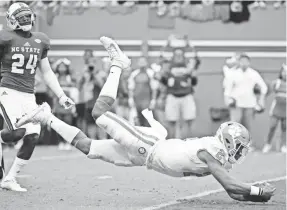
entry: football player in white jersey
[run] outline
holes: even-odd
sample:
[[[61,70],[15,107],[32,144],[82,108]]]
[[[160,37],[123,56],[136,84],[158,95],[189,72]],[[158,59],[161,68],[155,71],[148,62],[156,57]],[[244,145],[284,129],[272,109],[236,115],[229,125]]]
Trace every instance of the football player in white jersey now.
[[[108,52],[112,61],[109,75],[94,106],[92,115],[98,125],[108,133],[113,139],[99,141],[90,139],[81,131],[77,128],[64,123],[53,115],[48,104],[44,104],[40,106],[32,112],[20,118],[16,126],[19,127],[24,124],[31,122],[49,126],[64,138],[68,142],[92,159],[99,159],[120,166],[145,166],[148,168],[167,175],[176,177],[213,175],[218,182],[223,186],[231,198],[241,201],[266,202],[274,195],[275,189],[272,185],[266,183],[258,185],[251,185],[243,183],[230,176],[228,169],[232,168],[232,165],[242,161],[247,154],[250,141],[250,136],[248,130],[239,123],[231,122],[222,123],[215,136],[206,137],[190,140],[171,139],[166,140],[167,132],[165,128],[153,118],[152,112],[144,109],[143,114],[152,127],[137,127],[130,124],[125,120],[109,111],[116,98],[119,81],[121,73],[130,66],[130,61],[123,53],[115,42],[111,39],[103,36],[100,40]]]

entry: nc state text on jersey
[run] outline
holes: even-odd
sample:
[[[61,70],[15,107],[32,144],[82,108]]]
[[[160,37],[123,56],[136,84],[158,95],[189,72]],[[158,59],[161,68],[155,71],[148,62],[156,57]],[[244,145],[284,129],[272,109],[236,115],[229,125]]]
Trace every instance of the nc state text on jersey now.
[[[11,47],[11,52],[24,52],[22,53],[26,52],[29,53],[27,52],[34,53],[38,53],[38,54],[40,53],[40,49],[39,48],[27,47]]]

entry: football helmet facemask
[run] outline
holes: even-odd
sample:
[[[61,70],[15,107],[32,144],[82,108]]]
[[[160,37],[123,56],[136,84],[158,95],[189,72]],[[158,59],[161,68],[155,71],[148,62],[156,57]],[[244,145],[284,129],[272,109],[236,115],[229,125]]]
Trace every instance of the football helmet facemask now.
[[[228,160],[230,164],[240,163],[243,161],[247,154],[250,146],[251,140],[251,138],[249,132],[244,126],[239,123],[235,122],[225,122],[220,126],[216,133],[216,135],[225,146],[228,152],[228,156],[229,156]]]
[[[18,2],[17,3],[13,3],[9,8],[7,12],[6,17],[8,27],[12,29],[13,30],[17,30],[30,31],[32,28],[34,24],[35,20],[35,15],[28,5],[24,3]]]

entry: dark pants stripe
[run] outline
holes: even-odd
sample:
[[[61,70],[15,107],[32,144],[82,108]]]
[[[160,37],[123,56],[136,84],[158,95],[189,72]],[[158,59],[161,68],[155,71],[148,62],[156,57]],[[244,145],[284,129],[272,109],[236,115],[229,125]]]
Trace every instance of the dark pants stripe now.
[[[12,123],[4,107],[2,103],[0,101],[0,107],[5,121],[7,125],[9,130],[14,130]]]

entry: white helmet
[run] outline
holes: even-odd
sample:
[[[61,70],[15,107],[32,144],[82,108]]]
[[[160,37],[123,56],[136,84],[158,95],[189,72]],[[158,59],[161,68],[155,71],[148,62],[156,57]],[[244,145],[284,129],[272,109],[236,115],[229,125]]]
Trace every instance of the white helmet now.
[[[244,126],[239,123],[229,121],[231,122],[226,122],[222,124],[221,125],[217,131],[216,135],[225,146],[228,152],[229,159],[227,160],[232,164],[239,163],[243,161],[247,154],[250,146],[251,138],[249,132]]]
[[[33,25],[34,25],[35,20],[35,16],[33,12],[27,4],[20,2],[16,2],[18,3],[13,3],[9,8],[7,12],[6,18],[8,27],[12,29],[13,30],[18,30],[29,31],[31,30]]]

